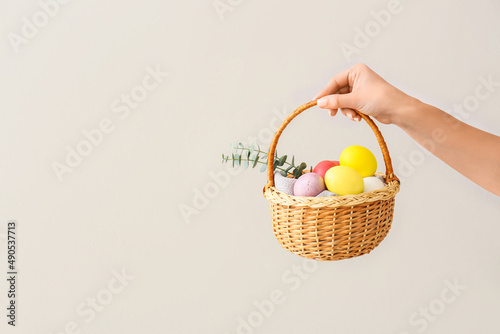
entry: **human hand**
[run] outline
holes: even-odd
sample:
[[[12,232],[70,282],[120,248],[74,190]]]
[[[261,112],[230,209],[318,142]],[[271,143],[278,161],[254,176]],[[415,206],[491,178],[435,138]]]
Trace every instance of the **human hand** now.
[[[334,76],[327,85],[314,99],[319,99],[317,102],[318,107],[330,110],[330,115],[335,116],[338,109],[346,116],[353,120],[360,121],[361,118],[356,111],[372,116],[378,121],[384,124],[400,124],[404,115],[418,100],[404,93],[387,82],[367,66],[363,64],[358,64]]]

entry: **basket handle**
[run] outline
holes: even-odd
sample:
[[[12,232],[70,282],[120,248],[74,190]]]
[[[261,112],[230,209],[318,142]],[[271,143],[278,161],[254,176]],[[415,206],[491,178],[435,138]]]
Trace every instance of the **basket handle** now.
[[[279,139],[283,131],[290,122],[297,116],[305,110],[311,108],[317,104],[316,100],[314,100],[302,105],[289,115],[287,117],[280,126],[275,133],[268,153],[267,162],[267,183],[264,189],[274,186],[274,181],[273,168],[275,151]],[[394,173],[390,156],[387,146],[383,137],[377,126],[369,116],[356,111],[368,124],[373,131],[377,139],[382,152],[386,168],[386,182],[395,180],[399,182],[399,180]]]

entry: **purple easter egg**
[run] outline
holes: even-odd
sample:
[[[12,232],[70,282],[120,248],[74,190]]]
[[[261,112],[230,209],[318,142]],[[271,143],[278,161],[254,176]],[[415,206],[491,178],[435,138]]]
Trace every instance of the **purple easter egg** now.
[[[317,195],[326,189],[325,184],[323,178],[319,175],[313,172],[309,172],[302,175],[298,178],[294,185],[294,196],[309,196],[313,197]]]

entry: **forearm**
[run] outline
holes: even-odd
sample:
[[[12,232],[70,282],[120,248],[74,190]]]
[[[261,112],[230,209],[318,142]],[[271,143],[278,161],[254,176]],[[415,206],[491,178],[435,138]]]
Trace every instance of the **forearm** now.
[[[437,157],[463,175],[480,186],[495,194],[500,196],[500,137],[485,132],[462,122],[439,109],[416,100],[412,100],[409,108],[402,113],[395,123],[411,136],[415,140]]]

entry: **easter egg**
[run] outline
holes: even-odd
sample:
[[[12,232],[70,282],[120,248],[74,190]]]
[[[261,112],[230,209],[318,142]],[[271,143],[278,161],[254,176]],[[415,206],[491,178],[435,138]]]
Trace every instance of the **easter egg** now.
[[[323,178],[327,170],[331,168],[332,167],[337,166],[339,165],[339,161],[333,161],[325,160],[320,162],[314,167],[313,172],[319,175]]]
[[[364,188],[363,192],[368,192],[374,190],[380,189],[385,187],[385,183],[379,178],[374,176],[369,176],[371,177],[367,177],[363,178],[364,184]]]
[[[302,175],[297,179],[294,185],[294,191],[293,189],[294,196],[311,196],[313,197],[325,190],[325,184],[322,177],[317,174],[313,172],[309,172]]]
[[[351,167],[339,165],[331,168],[326,172],[325,177],[325,183],[328,190],[339,195],[359,194],[359,193],[363,192],[364,186],[363,178],[360,173]]]
[[[353,145],[348,147],[342,151],[339,161],[341,166],[347,166],[353,168],[363,177],[373,176],[376,171],[377,167],[377,162],[375,157],[373,153],[365,147],[357,145]]]

